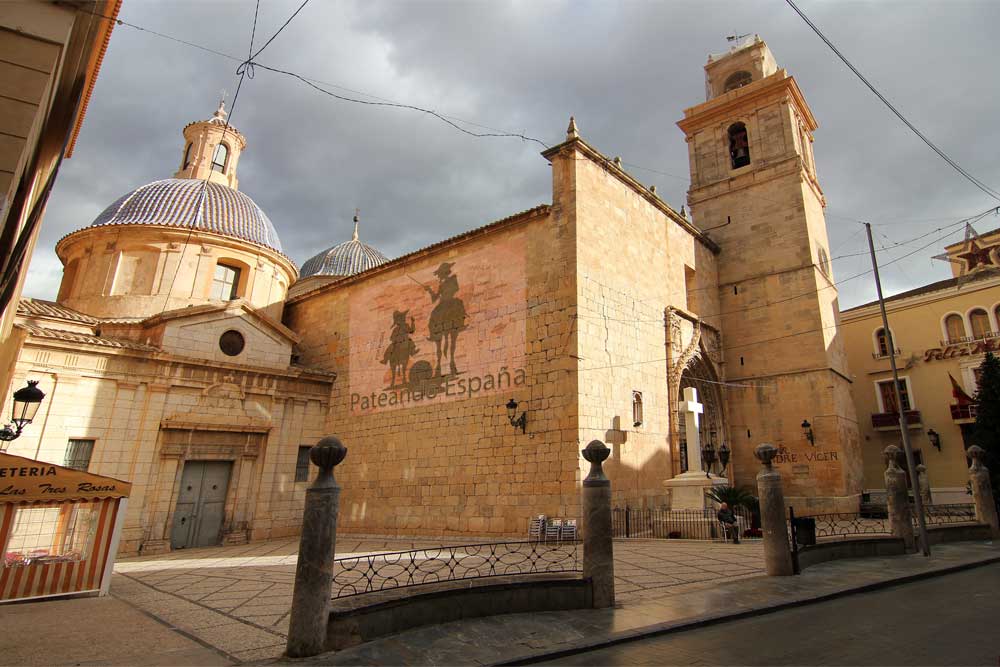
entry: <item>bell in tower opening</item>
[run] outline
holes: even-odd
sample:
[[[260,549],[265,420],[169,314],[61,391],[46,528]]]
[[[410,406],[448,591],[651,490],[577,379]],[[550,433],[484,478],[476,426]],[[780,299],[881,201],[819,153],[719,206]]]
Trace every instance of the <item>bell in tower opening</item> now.
[[[729,146],[732,168],[736,169],[750,165],[750,156],[747,131],[744,123],[735,123],[728,129]]]

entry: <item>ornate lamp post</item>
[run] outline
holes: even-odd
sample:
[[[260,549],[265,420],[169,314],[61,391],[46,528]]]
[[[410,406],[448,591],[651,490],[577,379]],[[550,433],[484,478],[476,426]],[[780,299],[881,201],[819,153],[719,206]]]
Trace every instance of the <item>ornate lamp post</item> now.
[[[45,396],[44,392],[37,388],[38,380],[27,380],[27,386],[14,392],[11,421],[0,430],[0,452],[6,449],[6,443],[15,439],[21,435],[24,427],[32,422]]]
[[[702,456],[704,464],[706,477],[710,477],[710,471],[717,458],[717,454],[713,442],[709,441],[702,447]]]
[[[718,454],[721,467],[720,475],[724,475],[731,457],[731,451],[724,441],[719,450]]]

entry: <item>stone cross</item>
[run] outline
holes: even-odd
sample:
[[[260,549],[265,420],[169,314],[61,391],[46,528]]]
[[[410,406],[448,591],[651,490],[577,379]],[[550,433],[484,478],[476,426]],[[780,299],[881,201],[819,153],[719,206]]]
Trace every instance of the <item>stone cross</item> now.
[[[694,387],[686,387],[683,392],[684,396],[678,405],[678,410],[684,414],[684,426],[686,435],[687,451],[687,468],[689,472],[703,472],[700,441],[699,424],[699,415],[704,412],[704,405],[698,402],[697,391]]]

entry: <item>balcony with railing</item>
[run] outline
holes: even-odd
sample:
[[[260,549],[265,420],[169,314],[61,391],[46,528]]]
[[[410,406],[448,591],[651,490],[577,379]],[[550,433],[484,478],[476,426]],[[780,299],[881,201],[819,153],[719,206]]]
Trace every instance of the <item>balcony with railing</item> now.
[[[880,350],[879,351],[873,352],[872,356],[874,360],[886,360],[890,358],[888,352],[884,352]],[[902,354],[901,350],[897,348],[893,351],[893,356],[900,357]]]
[[[871,415],[872,421],[872,426],[877,430],[899,430],[899,413],[874,413]],[[919,410],[905,410],[904,415],[908,428],[916,428],[922,426],[921,414]]]
[[[975,403],[961,405],[957,404],[950,405],[951,415],[954,422],[961,423],[968,423],[973,421],[976,419],[977,411],[977,404]]]
[[[973,334],[972,336],[958,337],[940,341],[941,347],[947,347],[950,345],[958,345],[1000,338],[1000,332],[990,331],[992,332],[984,332],[980,334]]]

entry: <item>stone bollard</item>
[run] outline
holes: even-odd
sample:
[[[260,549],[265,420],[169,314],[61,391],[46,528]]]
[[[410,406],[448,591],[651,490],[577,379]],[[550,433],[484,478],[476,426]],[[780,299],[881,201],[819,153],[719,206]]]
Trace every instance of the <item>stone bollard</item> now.
[[[756,476],[762,525],[766,573],[770,576],[788,576],[794,574],[789,538],[781,475],[772,465],[772,461],[778,450],[773,444],[763,443],[755,449],[755,455],[764,467]]]
[[[930,484],[926,466],[921,463],[916,466],[918,482],[918,487],[924,506],[926,507],[932,504]]]
[[[993,540],[1000,539],[1000,524],[998,520],[997,510],[992,491],[989,470],[982,462],[986,452],[980,447],[974,444],[966,452],[972,460],[972,464],[969,470],[970,480],[974,502],[977,521],[989,525],[991,530]]]
[[[306,492],[301,535],[295,577],[286,655],[295,658],[311,656],[324,652],[331,602],[333,572],[340,489],[334,478],[333,469],[346,457],[347,449],[335,436],[327,436],[310,450],[310,460],[321,469],[316,479]]]
[[[610,449],[599,440],[593,440],[580,452],[591,465],[589,473],[582,483],[583,535],[583,574],[592,581],[593,608],[614,607],[615,601],[614,565],[612,532],[611,483],[603,472],[602,463],[610,455]]]
[[[901,453],[900,448],[894,445],[889,445],[884,450],[884,458],[886,465],[884,476],[888,509],[888,515],[892,535],[901,538],[904,542],[906,551],[914,551],[916,546],[907,488],[906,474],[898,463]]]

